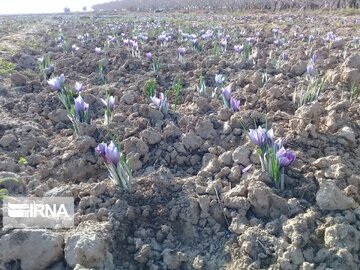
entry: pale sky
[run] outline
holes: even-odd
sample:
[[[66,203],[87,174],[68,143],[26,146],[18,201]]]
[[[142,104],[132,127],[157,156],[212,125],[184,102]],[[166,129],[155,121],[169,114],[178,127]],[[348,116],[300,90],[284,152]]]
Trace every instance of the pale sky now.
[[[87,6],[87,9],[90,10],[92,5],[99,3],[109,2],[109,0],[0,0],[0,14],[18,14],[41,13],[54,13],[63,12],[65,7],[69,7],[71,11],[82,11],[83,6]]]

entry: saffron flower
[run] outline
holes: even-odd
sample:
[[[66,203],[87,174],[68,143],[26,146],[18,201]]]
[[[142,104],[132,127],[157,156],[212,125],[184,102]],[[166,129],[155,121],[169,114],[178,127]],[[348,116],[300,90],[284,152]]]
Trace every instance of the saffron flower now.
[[[104,143],[100,143],[95,149],[96,153],[97,153],[105,159],[106,155],[105,150],[107,147],[108,146]]]
[[[114,96],[110,96],[108,92],[106,95],[106,99],[100,99],[103,104],[105,107],[106,108],[105,113],[105,122],[104,122],[107,127],[110,123],[110,119],[111,121],[112,116],[111,112],[114,110],[115,104],[115,98]]]
[[[158,99],[155,95],[152,97],[150,97],[151,101],[150,106],[157,108],[165,114],[167,114],[169,108],[169,104],[166,97],[163,93],[160,92],[159,97]]]
[[[222,89],[222,95],[224,100],[228,102],[230,102],[231,96],[231,85],[228,86]]]
[[[83,84],[79,83],[80,82],[75,82],[74,88],[77,93],[81,92],[83,87]]]
[[[279,163],[280,167],[287,167],[291,165],[295,160],[296,159],[296,155],[295,152],[286,150],[285,149],[283,146],[277,153],[278,159],[279,159]]]
[[[113,96],[109,96],[109,102],[108,104],[107,100],[101,98],[101,103],[102,101],[103,105],[107,107],[109,105],[110,110],[112,111],[114,109],[115,103],[115,97]]]
[[[266,130],[260,126],[256,129],[250,129],[249,133],[249,137],[253,144],[259,147],[263,147],[266,141]]]
[[[112,141],[111,142],[105,149],[105,156],[107,161],[112,164],[116,167],[117,167],[118,163],[119,163],[120,157],[118,149]]]
[[[288,61],[289,60],[289,56],[287,52],[283,52],[282,55],[282,60],[284,61]]]
[[[75,44],[72,45],[72,50],[75,51],[79,50],[79,47]]]
[[[239,111],[240,105],[240,100],[234,99],[236,98],[231,97],[230,100],[230,106],[233,111],[234,112],[235,112]]]
[[[224,82],[225,78],[222,74],[219,74],[215,75],[215,81],[216,85],[222,85]]]
[[[317,57],[316,54],[313,54],[311,58],[311,64],[314,65],[315,65],[316,61],[317,61]]]
[[[152,53],[151,52],[147,52],[146,54],[146,58],[151,62],[153,57],[152,58]]]
[[[51,79],[47,81],[49,86],[54,90],[62,91],[61,90],[61,89],[65,81],[64,73],[63,75],[62,73],[60,77],[56,77]]]
[[[237,53],[241,53],[243,51],[244,47],[243,45],[235,45],[234,47],[234,51]]]
[[[115,183],[126,189],[131,190],[131,182],[132,174],[125,157],[120,151],[117,145],[112,141],[108,145],[101,143],[95,148],[95,152],[101,156],[104,160],[109,172],[111,180]]]
[[[89,104],[86,103],[81,96],[80,94],[78,97],[74,99],[74,106],[75,112],[80,121],[82,121],[82,115],[87,112],[88,108],[89,108]]]
[[[313,76],[315,73],[315,69],[313,64],[312,63],[308,65],[307,68],[307,72],[308,76]]]
[[[179,47],[178,50],[178,52],[180,56],[184,56],[186,51],[187,50],[183,47]]]

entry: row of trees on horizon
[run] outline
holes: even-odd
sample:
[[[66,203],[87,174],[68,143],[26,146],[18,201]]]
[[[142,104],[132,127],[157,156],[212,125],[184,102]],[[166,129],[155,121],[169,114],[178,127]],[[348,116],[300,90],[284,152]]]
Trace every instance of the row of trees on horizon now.
[[[119,1],[113,1],[102,4],[98,4],[91,7],[96,11],[117,10],[127,9],[125,10],[138,11],[183,10],[225,10],[240,10],[255,9],[270,10],[301,9],[328,9],[351,8],[360,8],[360,0],[279,0],[225,0],[221,1],[217,0],[181,0],[183,1],[175,0],[121,0]]]

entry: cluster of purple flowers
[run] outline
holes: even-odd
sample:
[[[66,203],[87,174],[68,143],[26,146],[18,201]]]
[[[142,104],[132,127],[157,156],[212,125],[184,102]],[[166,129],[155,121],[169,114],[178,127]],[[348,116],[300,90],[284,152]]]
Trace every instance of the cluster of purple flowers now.
[[[163,94],[165,93],[160,92],[159,97],[158,99],[155,95],[151,97],[150,96],[151,101],[150,106],[152,106],[160,110],[162,113],[167,114],[169,108],[169,104],[165,95]]]
[[[284,168],[290,166],[296,160],[296,156],[295,152],[288,150],[284,149],[284,139],[279,139],[275,140],[274,133],[272,129],[266,130],[260,126],[256,129],[250,129],[248,135],[251,141],[259,150],[259,154],[262,170],[267,172],[271,176],[273,180],[278,186],[279,182],[282,190],[283,190],[284,184]]]
[[[222,90],[222,94],[224,105],[227,109],[228,108],[232,109],[233,112],[235,112],[239,111],[240,105],[240,100],[235,99],[231,94],[231,85],[228,86],[223,88]]]
[[[109,172],[111,180],[115,183],[126,189],[131,189],[131,180],[132,174],[130,168],[129,168],[124,155],[120,151],[118,146],[112,141],[108,145],[101,143],[95,148],[95,152],[101,156],[104,160]]]
[[[106,164],[111,164],[116,167],[119,163],[120,159],[120,154],[118,149],[115,144],[111,141],[112,142],[108,145],[107,145],[104,143],[100,143],[95,149],[95,150],[104,160]]]

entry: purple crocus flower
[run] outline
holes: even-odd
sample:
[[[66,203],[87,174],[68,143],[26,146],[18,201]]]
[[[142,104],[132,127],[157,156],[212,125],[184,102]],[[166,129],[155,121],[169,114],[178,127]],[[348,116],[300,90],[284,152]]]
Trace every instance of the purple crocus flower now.
[[[106,157],[105,150],[107,147],[105,143],[100,143],[95,149],[96,153],[97,153],[105,159]]]
[[[152,53],[151,52],[148,52],[146,53],[146,57],[151,63],[152,59]]]
[[[237,53],[241,53],[243,50],[243,45],[235,45],[234,47],[234,51]]]
[[[75,51],[79,50],[79,47],[75,44],[72,45],[72,50]]]
[[[130,40],[130,42],[133,48],[136,49],[138,48],[138,42],[134,40]]]
[[[270,129],[266,132],[266,136],[268,140],[268,142],[271,146],[274,140],[274,133],[272,128]]]
[[[51,79],[47,81],[49,86],[54,90],[56,90],[60,91],[65,80],[64,74],[60,74],[62,75],[60,77],[56,77]]]
[[[260,126],[256,129],[250,129],[249,134],[250,139],[252,142],[254,144],[259,147],[262,147],[264,144],[266,140],[267,135],[266,134],[266,130]]]
[[[227,42],[228,43],[226,38],[224,38],[220,40],[220,46],[225,47],[227,46]]]
[[[89,106],[90,105],[86,103],[81,96],[80,94],[75,100],[74,98],[75,104],[75,106],[74,104],[75,111],[77,115],[81,115],[84,112],[88,110]]]
[[[75,82],[74,88],[77,93],[81,92],[83,87],[83,84],[79,83],[80,82]]]
[[[289,56],[287,52],[283,52],[282,55],[282,60],[284,61],[288,61],[289,60]]]
[[[179,55],[184,56],[184,55],[186,51],[187,50],[183,47],[179,47],[178,50]]]
[[[105,154],[107,162],[110,163],[116,167],[117,167],[118,164],[120,159],[119,151],[115,144],[111,141],[111,142],[105,149]]]
[[[325,39],[327,41],[334,41],[336,39],[336,35],[332,32],[328,32]]]
[[[279,161],[280,167],[286,167],[290,165],[295,161],[296,157],[296,156],[295,152],[291,151],[284,150],[286,149],[282,147],[277,153],[277,154]]]
[[[102,53],[101,52],[101,48],[100,47],[96,47],[95,49],[95,53],[98,54]]]
[[[224,98],[227,102],[230,102],[231,96],[231,85],[228,86],[222,89],[222,94]]]
[[[317,58],[316,54],[313,54],[311,58],[311,61],[312,65],[316,65],[315,64],[317,60]]]
[[[248,172],[251,168],[253,164],[251,164],[249,165],[243,169],[242,168],[242,173],[244,173]]]
[[[109,107],[111,111],[114,109],[115,105],[115,98],[114,96],[110,96],[109,99]],[[101,98],[101,101],[106,108],[108,106],[107,101],[107,100]]]
[[[313,64],[309,64],[307,67],[307,73],[309,76],[313,76],[315,72],[315,68],[314,68]]]
[[[152,105],[156,107],[156,108],[160,108],[160,107],[163,103],[165,101],[165,97],[163,93],[161,92],[160,91],[159,97],[158,99],[155,95],[152,97],[150,97],[151,101],[152,101],[150,105]]]
[[[240,105],[240,100],[234,99],[236,98],[231,97],[230,100],[230,106],[233,111],[234,112],[235,112],[239,111]]]
[[[158,40],[161,42],[165,41],[166,35],[163,34],[158,36]]]
[[[254,44],[256,41],[257,40],[253,37],[249,37],[245,40],[250,44]]]
[[[215,75],[215,83],[218,85],[222,85],[225,79],[226,78],[222,75],[220,74],[216,74],[218,75]]]
[[[279,139],[275,140],[274,145],[275,151],[278,152],[279,150],[279,149],[283,148],[283,146],[285,142],[286,141],[282,138],[277,138]]]

